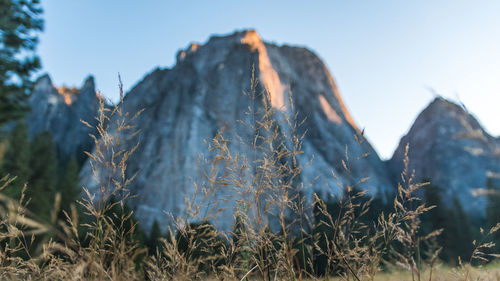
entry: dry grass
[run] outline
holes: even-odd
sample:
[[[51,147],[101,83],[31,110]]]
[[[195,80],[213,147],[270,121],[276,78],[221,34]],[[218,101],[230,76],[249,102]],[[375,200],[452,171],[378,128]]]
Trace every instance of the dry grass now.
[[[438,267],[433,270],[432,279],[429,279],[430,275],[430,271],[427,269],[422,272],[422,280],[449,281],[464,280],[463,278],[465,273],[464,271],[456,268],[442,267]],[[493,267],[490,266],[482,268],[475,267],[470,269],[469,273],[470,275],[470,280],[485,281],[491,281],[500,280],[500,267],[498,264]],[[382,272],[376,275],[374,279],[376,281],[411,281],[412,277],[411,273],[407,271],[392,271],[390,272]],[[333,277],[328,279],[331,281],[342,281],[346,279],[343,277]],[[262,280],[259,278],[253,277],[248,279],[249,281]],[[209,277],[207,280],[214,281],[219,280],[213,277]],[[304,281],[317,280],[315,279],[304,279]],[[319,280],[327,280],[326,278]]]
[[[472,257],[457,269],[440,268],[437,258],[440,249],[434,242],[440,229],[424,236],[420,232],[420,216],[433,207],[424,205],[415,194],[426,184],[415,183],[406,158],[404,171],[394,201],[394,212],[380,215],[373,225],[366,225],[359,219],[370,210],[371,201],[360,201],[366,192],[354,192],[355,186],[342,186],[341,210],[334,216],[329,213],[325,202],[313,193],[304,192],[310,186],[304,186],[298,179],[303,169],[296,158],[302,154],[303,131],[297,114],[285,114],[270,106],[270,97],[266,91],[259,92],[256,80],[252,76],[251,90],[247,95],[252,100],[247,122],[241,122],[253,135],[226,139],[223,129],[207,144],[209,153],[200,159],[200,166],[204,171],[204,178],[196,183],[197,192],[190,202],[186,216],[176,218],[156,254],[150,255],[133,240],[136,225],[130,224],[132,213],[124,211],[124,202],[134,196],[127,189],[135,175],[127,176],[126,167],[138,144],[127,150],[122,147],[123,139],[132,139],[139,133],[133,123],[139,114],[124,112],[120,103],[109,109],[101,99],[94,153],[87,154],[98,186],[92,190],[84,189],[84,197],[78,204],[84,210],[85,224],[80,221],[76,205],[64,221],[58,221],[55,214],[51,223],[42,223],[24,207],[24,198],[17,202],[0,195],[1,234],[0,279],[13,280],[283,280],[498,280],[499,269],[477,269],[470,266],[473,260],[485,261],[493,256],[486,251],[493,246],[488,239],[499,227],[484,232],[485,241],[475,243],[476,248]],[[229,209],[233,213],[235,224],[231,231],[217,229],[204,222],[214,222]],[[230,148],[235,144],[246,146],[253,150],[253,155],[237,155]],[[38,237],[51,237],[43,242],[40,251],[34,252],[30,247]],[[349,165],[348,148],[342,162],[347,174]],[[389,266],[399,268],[391,274],[383,273],[381,269]],[[119,215],[109,213],[116,208],[123,210]],[[12,180],[5,176],[3,188]],[[324,265],[322,271],[317,268],[318,261]],[[111,197],[120,198],[117,202],[109,201]],[[290,95],[290,112],[294,111]],[[53,214],[58,211],[57,199]],[[357,135],[357,139],[361,142],[364,137]]]
[[[430,270],[424,270],[422,273],[422,280],[446,281],[463,280],[464,275],[464,271],[455,269],[445,268],[438,268],[433,270],[432,277],[430,274]],[[470,275],[470,280],[480,280],[487,281],[500,280],[500,268],[490,269],[486,269],[472,268],[469,273]],[[411,272],[405,271],[396,271],[398,272],[382,273],[378,274],[374,279],[376,281],[409,281],[413,280]],[[332,280],[344,280],[341,278],[335,278]],[[428,279],[431,277],[433,279]]]

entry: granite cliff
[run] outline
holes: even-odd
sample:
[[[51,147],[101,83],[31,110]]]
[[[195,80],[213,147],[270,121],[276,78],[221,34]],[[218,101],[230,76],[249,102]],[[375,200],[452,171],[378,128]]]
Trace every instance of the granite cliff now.
[[[28,129],[28,133],[31,138],[38,133],[42,131],[50,131],[52,135],[60,156],[73,156],[78,152],[92,149],[92,140],[89,136],[90,132],[94,134],[95,130],[83,125],[80,120],[86,121],[94,125],[99,103],[96,95],[94,78],[90,76],[87,78],[80,89],[62,87],[58,88],[53,85],[49,75],[44,75],[36,81],[34,89],[29,101],[31,110],[26,118],[26,122]]]
[[[156,69],[144,77],[124,98],[123,111],[133,113],[146,109],[133,123],[142,130],[138,136],[140,145],[128,165],[127,175],[139,174],[129,187],[137,197],[129,202],[146,230],[156,219],[164,226],[171,223],[168,213],[175,217],[184,215],[187,207],[186,198],[197,198],[195,184],[203,185],[204,164],[199,162],[201,154],[207,162],[214,158],[206,146],[222,128],[233,155],[251,156],[255,151],[239,142],[239,137],[251,141],[259,132],[240,123],[253,124],[263,108],[262,98],[250,95],[269,94],[270,105],[277,110],[273,118],[281,120],[280,131],[286,133],[290,129],[283,120],[295,116],[304,122],[296,133],[304,136],[301,154],[297,158],[298,164],[303,170],[297,181],[305,187],[304,194],[309,197],[314,190],[324,197],[341,195],[341,186],[353,186],[369,190],[372,194],[393,192],[403,166],[405,146],[409,143],[410,169],[415,171],[416,180],[430,180],[444,189],[446,198],[457,197],[468,214],[484,216],[484,197],[478,196],[476,191],[485,187],[487,178],[498,178],[500,174],[500,139],[490,136],[465,108],[442,98],[437,98],[418,116],[410,130],[401,140],[392,158],[384,164],[362,135],[345,106],[332,76],[319,57],[306,48],[266,43],[254,30],[246,30],[229,35],[212,37],[204,44],[193,43],[177,53],[177,62],[172,68]],[[80,89],[56,88],[46,74],[38,79],[30,101],[32,109],[27,119],[30,137],[43,130],[51,131],[60,153],[70,155],[82,150],[91,150],[93,143],[88,135],[96,132],[80,123],[80,119],[95,125],[98,105],[93,77],[87,78]],[[228,229],[232,224],[234,201],[227,201],[223,206],[222,219],[216,222],[217,226]],[[90,190],[97,191],[88,161],[81,170],[81,183]],[[135,146],[136,140],[122,142],[122,148],[129,149]],[[222,191],[220,197],[233,196]],[[252,91],[252,76],[256,80]],[[358,182],[368,176],[368,181]]]
[[[401,172],[406,144],[409,143],[410,170],[415,170],[416,180],[429,180],[432,184],[440,186],[445,192],[445,196],[450,199],[456,197],[467,212],[474,216],[484,216],[484,210],[485,196],[476,196],[480,190],[486,188],[487,177],[498,177],[500,170],[500,144],[499,139],[491,136],[483,129],[478,121],[464,107],[442,98],[436,98],[421,112],[408,132],[401,140],[388,165],[395,175]],[[449,204],[453,200],[443,200]]]
[[[129,189],[138,196],[131,203],[139,219],[147,229],[156,218],[162,226],[169,223],[164,211],[180,217],[186,210],[185,198],[191,198],[196,191],[194,184],[202,179],[198,158],[200,154],[209,155],[204,140],[211,141],[222,127],[228,140],[236,140],[236,135],[252,138],[255,132],[237,122],[252,123],[252,117],[245,113],[249,108],[256,110],[262,107],[261,99],[252,99],[243,92],[250,93],[252,69],[258,81],[256,93],[261,93],[266,89],[270,96],[271,105],[279,112],[276,118],[298,114],[298,120],[305,120],[301,128],[307,130],[298,163],[303,169],[300,182],[323,195],[342,193],[338,185],[354,185],[363,178],[369,177],[368,181],[357,186],[361,189],[368,189],[374,194],[380,191],[389,191],[393,189],[388,172],[369,142],[356,143],[355,136],[362,140],[361,134],[345,106],[332,76],[320,58],[308,49],[286,45],[280,46],[262,41],[256,31],[248,30],[225,36],[213,36],[204,44],[190,44],[187,49],[178,52],[176,65],[170,69],[156,69],[139,82],[125,97],[123,104],[125,112],[134,112],[140,109],[146,109],[134,123],[142,130],[138,137],[141,144],[127,167],[130,175],[139,172]],[[234,202],[227,202],[222,219],[215,223],[221,228],[231,228]],[[82,184],[92,190],[96,186],[90,171],[90,166],[86,165],[81,172]],[[232,141],[228,148],[235,153],[248,156],[252,154],[252,149]],[[349,172],[345,171],[341,161],[347,154],[349,158],[348,165]],[[123,148],[131,148],[136,142],[125,142]],[[289,97],[291,91],[294,107],[290,106]],[[338,181],[332,177],[331,171],[336,173]],[[287,131],[284,125],[279,130]],[[311,165],[306,164],[314,157]]]

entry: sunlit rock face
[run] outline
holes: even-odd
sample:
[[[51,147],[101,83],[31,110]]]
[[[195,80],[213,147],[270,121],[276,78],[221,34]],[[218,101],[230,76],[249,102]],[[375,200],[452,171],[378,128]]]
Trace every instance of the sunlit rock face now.
[[[178,52],[176,65],[171,69],[156,69],[142,80],[125,96],[124,107],[126,112],[134,112],[140,109],[146,109],[135,122],[141,130],[139,137],[140,145],[128,167],[128,175],[140,172],[130,187],[133,194],[138,195],[131,202],[137,216],[147,230],[156,218],[163,227],[171,222],[165,211],[175,216],[183,216],[186,210],[185,198],[190,199],[196,191],[194,183],[200,184],[204,180],[198,160],[201,153],[210,159],[213,155],[208,152],[204,140],[211,141],[220,129],[224,127],[224,137],[230,141],[229,148],[233,154],[239,154],[251,158],[254,152],[250,147],[240,144],[237,135],[251,142],[257,132],[238,123],[253,124],[255,117],[247,111],[260,112],[263,106],[260,94],[267,88],[270,104],[279,112],[274,116],[281,121],[298,113],[298,120],[305,120],[299,129],[298,136],[307,130],[302,148],[304,153],[299,155],[298,164],[304,169],[297,182],[310,187],[302,190],[307,197],[317,190],[322,196],[341,193],[340,185],[354,185],[364,177],[370,179],[356,187],[373,192],[394,190],[384,165],[368,142],[356,143],[354,136],[362,139],[361,134],[343,103],[333,78],[323,62],[312,52],[304,47],[280,46],[264,42],[255,31],[249,30],[225,36],[213,36],[204,44],[192,44],[186,49]],[[214,223],[220,228],[231,229],[235,203],[231,200],[222,206],[225,210]],[[96,187],[91,177],[90,166],[86,164],[81,174],[83,184],[91,189]],[[256,99],[250,99],[252,70],[257,80]],[[291,131],[284,123],[279,129],[283,132]],[[126,142],[124,146],[131,148],[136,142]],[[218,197],[231,196],[222,190]],[[348,172],[343,168],[342,159],[346,162]],[[294,107],[290,106],[290,91],[292,96]],[[337,181],[332,175],[332,171],[337,175]],[[360,157],[367,152],[367,157]]]
[[[80,120],[88,121],[93,126],[95,123],[95,117],[98,111],[98,104],[93,77],[88,77],[80,89],[70,88],[57,88],[53,85],[49,76],[45,75],[37,80],[32,94],[29,101],[31,109],[26,120],[29,136],[32,137],[42,131],[49,131],[53,134],[54,141],[61,155],[68,156],[73,156],[77,151],[92,150],[92,140],[89,136],[89,133],[94,133],[95,130],[89,128],[81,123]]]
[[[429,180],[434,184],[442,187],[445,192],[445,202],[452,203],[453,197],[457,197],[464,208],[469,214],[483,216],[485,199],[483,196],[476,196],[486,185],[487,178],[498,176],[500,171],[500,147],[497,139],[489,135],[472,115],[463,107],[441,98],[436,98],[417,118],[407,135],[402,138],[389,164],[394,174],[400,173],[403,168],[403,161],[406,144],[409,143],[409,150],[410,170],[414,170],[417,180]]]

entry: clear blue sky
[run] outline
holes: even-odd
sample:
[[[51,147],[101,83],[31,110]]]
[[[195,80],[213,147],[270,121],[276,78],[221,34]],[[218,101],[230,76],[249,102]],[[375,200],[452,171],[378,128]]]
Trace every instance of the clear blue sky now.
[[[87,75],[95,75],[98,89],[105,95],[113,99],[117,99],[117,72],[121,73],[125,88],[129,89],[154,67],[170,67],[174,64],[176,51],[187,46],[190,41],[205,42],[211,34],[226,34],[244,28],[255,28],[264,40],[306,46],[313,50],[325,61],[335,78],[345,102],[360,127],[364,127],[369,139],[383,158],[390,157],[401,136],[406,133],[419,112],[432,100],[433,96],[425,87],[431,87],[444,96],[456,100],[457,96],[493,135],[500,135],[500,1],[464,1],[460,0],[438,1],[371,1],[164,1],[156,0],[140,1],[132,0],[110,1],[95,0],[65,1],[42,0],[46,26],[38,50],[42,60],[43,72],[48,72],[57,85],[80,86]]]

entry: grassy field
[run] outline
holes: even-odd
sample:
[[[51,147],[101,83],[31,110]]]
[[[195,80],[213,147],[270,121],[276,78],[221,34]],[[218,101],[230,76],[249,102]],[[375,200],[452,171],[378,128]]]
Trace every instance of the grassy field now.
[[[126,177],[127,160],[133,156],[137,146],[127,149],[120,146],[123,138],[132,139],[137,136],[137,129],[133,123],[135,113],[124,112],[120,103],[110,110],[101,99],[94,153],[88,154],[98,187],[92,192],[84,188],[83,199],[61,218],[58,205],[61,199],[57,197],[50,221],[41,221],[38,216],[27,209],[24,196],[17,201],[0,194],[0,280],[260,280],[264,281],[281,280],[447,280],[500,280],[500,268],[497,263],[481,268],[472,268],[471,264],[487,263],[496,256],[489,254],[495,245],[490,241],[500,225],[480,231],[484,238],[474,243],[472,254],[458,270],[434,265],[432,272],[426,268],[439,263],[439,255],[442,249],[436,239],[441,233],[440,229],[423,234],[420,217],[432,208],[424,204],[416,194],[427,184],[415,182],[406,157],[404,170],[390,210],[367,222],[360,219],[370,211],[372,199],[365,200],[367,192],[355,190],[353,186],[344,186],[336,211],[332,212],[326,202],[313,193],[312,198],[304,198],[302,186],[296,182],[303,170],[295,164],[297,156],[302,153],[302,137],[296,129],[302,123],[293,116],[289,120],[279,121],[267,95],[262,95],[262,108],[250,111],[257,121],[246,125],[259,134],[254,139],[238,141],[256,151],[253,157],[233,154],[222,130],[210,142],[210,152],[213,158],[205,163],[206,179],[195,186],[203,199],[189,201],[189,209],[185,218],[177,218],[175,223],[153,248],[142,245],[136,234],[137,223],[132,218],[133,212],[126,208],[126,201],[134,196],[126,189],[135,176]],[[235,199],[233,230],[228,231],[215,228],[209,222],[217,219],[220,204]],[[397,264],[399,269],[390,274],[379,271],[384,264]],[[221,189],[231,189],[232,198],[214,197]],[[0,190],[9,185],[13,179],[6,177],[0,183]],[[341,162],[349,174],[349,159],[342,159]],[[291,127],[285,132],[279,128],[284,123]],[[210,210],[202,215],[199,210]]]
[[[470,268],[468,277],[466,270],[457,268],[441,267],[434,269],[431,277],[429,269],[422,272],[420,280],[425,281],[431,280],[436,281],[453,281],[464,280],[491,281],[500,280],[500,266],[496,265],[495,267],[475,268]],[[376,281],[408,281],[419,280],[416,275],[412,277],[411,272],[403,271],[395,271],[390,273],[383,273],[377,274],[373,280]],[[341,281],[346,280],[346,278],[338,277],[329,280]],[[359,278],[362,280],[371,280],[364,278]],[[348,280],[356,280],[352,278]]]
[[[453,281],[466,280],[485,281],[495,281],[500,280],[500,264],[495,264],[484,267],[469,268],[468,277],[465,269],[453,268],[442,266],[434,269],[430,277],[430,270],[425,270],[420,277],[420,281],[427,281],[431,280],[438,281]],[[361,281],[408,281],[419,280],[417,276],[412,276],[410,272],[396,270],[391,272],[383,272],[376,275],[374,279],[359,277]],[[308,281],[316,280],[323,281],[336,281],[357,280],[352,277],[332,277],[328,278],[313,279],[305,278],[301,280]],[[252,281],[262,280],[261,278],[251,277],[247,280]],[[221,280],[213,277],[208,279],[208,280],[212,281]],[[233,280],[239,280],[238,278]]]

